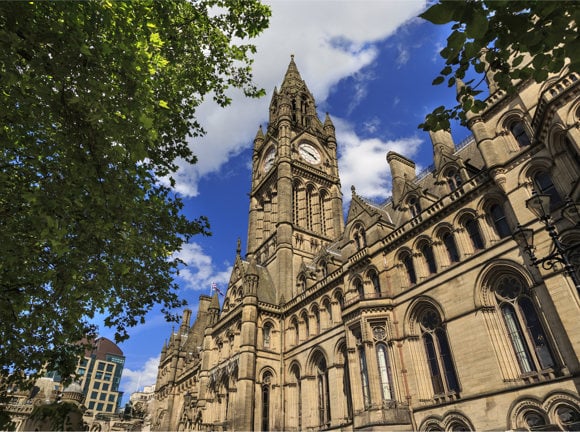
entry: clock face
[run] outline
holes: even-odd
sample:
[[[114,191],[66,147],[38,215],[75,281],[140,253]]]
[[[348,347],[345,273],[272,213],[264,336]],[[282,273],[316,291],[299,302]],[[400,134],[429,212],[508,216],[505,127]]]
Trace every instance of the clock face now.
[[[271,147],[273,148],[269,149],[264,158],[263,163],[263,171],[265,172],[269,171],[271,167],[272,167],[276,156],[276,152],[275,148]]]
[[[321,157],[319,151],[315,147],[311,145],[306,143],[301,143],[298,150],[301,157],[307,162],[313,164],[319,164],[321,161]]]

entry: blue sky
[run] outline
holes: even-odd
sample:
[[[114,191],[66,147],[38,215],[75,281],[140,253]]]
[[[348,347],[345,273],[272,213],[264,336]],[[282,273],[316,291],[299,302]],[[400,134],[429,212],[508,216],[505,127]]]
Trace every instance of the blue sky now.
[[[316,99],[319,116],[329,113],[336,127],[344,203],[348,206],[351,185],[355,185],[358,194],[375,201],[382,201],[390,195],[390,175],[385,156],[391,149],[415,160],[418,172],[432,163],[432,149],[428,134],[417,128],[427,113],[440,105],[455,104],[455,89],[430,84],[444,64],[438,53],[447,38],[447,29],[415,18],[426,5],[423,1],[276,0],[271,3],[273,14],[269,29],[254,42],[258,49],[253,66],[255,81],[268,92],[261,100],[248,100],[233,91],[233,105],[223,110],[210,102],[202,105],[197,117],[207,130],[207,136],[190,143],[200,162],[194,166],[182,167],[178,175],[176,190],[185,200],[184,213],[193,218],[203,214],[210,218],[212,237],[197,237],[178,254],[188,264],[179,277],[180,295],[188,301],[195,317],[199,294],[210,294],[210,284],[214,281],[225,291],[235,256],[237,238],[241,238],[243,254],[247,240],[247,219],[249,203],[251,148],[259,124],[266,125],[269,103],[274,87],[280,86],[292,54],[303,78]],[[129,340],[120,345],[127,358],[121,386],[127,400],[130,393],[155,382],[159,353],[174,324],[165,322],[158,310],[148,314],[146,324],[133,328]],[[451,128],[456,143],[468,136],[469,131],[458,126]],[[101,335],[112,338],[112,332],[101,327]]]

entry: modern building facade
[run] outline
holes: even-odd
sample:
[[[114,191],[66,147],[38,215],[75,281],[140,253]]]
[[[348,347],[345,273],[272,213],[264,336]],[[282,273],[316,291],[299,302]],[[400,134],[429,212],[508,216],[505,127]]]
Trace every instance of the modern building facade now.
[[[551,219],[565,250],[580,243],[580,228],[573,204],[580,200],[580,87],[577,75],[564,71],[543,83],[521,82],[514,96],[497,90],[490,76],[486,109],[467,118],[473,136],[457,145],[448,131],[430,133],[435,164],[427,171],[417,175],[414,161],[392,152],[385,156],[392,176],[392,196],[379,204],[363,199],[353,186],[351,204],[344,219],[334,126],[328,114],[322,122],[316,114],[315,101],[292,59],[280,88],[272,95],[267,130],[259,129],[254,141],[247,249],[242,257],[240,243],[222,307],[217,296],[201,296],[195,321],[186,309],[181,326],[162,348],[152,413],[152,430],[578,430],[580,426],[580,350],[578,266],[536,266],[526,248],[514,240],[514,233],[533,232],[537,260],[551,253],[554,241],[525,204],[537,194],[550,198]]]

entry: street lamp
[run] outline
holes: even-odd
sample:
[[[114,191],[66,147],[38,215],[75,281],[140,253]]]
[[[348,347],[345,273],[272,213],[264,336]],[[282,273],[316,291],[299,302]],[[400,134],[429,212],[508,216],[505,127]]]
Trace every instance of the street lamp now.
[[[541,264],[544,269],[549,270],[553,269],[559,263],[563,265],[565,271],[572,280],[580,296],[580,279],[575,270],[573,263],[573,258],[580,258],[580,245],[574,245],[570,246],[565,244],[561,241],[555,225],[551,222],[550,205],[550,195],[544,194],[538,194],[534,191],[531,198],[526,201],[526,207],[542,222],[552,241],[553,247],[549,255],[543,258],[537,258],[534,253],[535,247],[533,241],[534,234],[532,229],[524,228],[519,224],[513,233],[513,237],[520,247],[526,251],[533,265],[537,267]],[[562,216],[569,220],[573,225],[578,226],[580,222],[578,206],[572,200],[568,198],[562,212]]]

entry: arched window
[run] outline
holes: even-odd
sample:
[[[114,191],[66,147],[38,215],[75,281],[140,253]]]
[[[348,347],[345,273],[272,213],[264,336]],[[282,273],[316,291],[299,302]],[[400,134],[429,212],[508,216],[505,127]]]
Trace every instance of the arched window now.
[[[437,268],[433,251],[432,245],[428,242],[424,242],[421,247],[421,251],[430,274],[433,274],[437,272]]]
[[[348,419],[353,419],[352,393],[351,392],[350,375],[349,364],[347,354],[347,348],[345,344],[343,344],[340,349],[340,352],[342,356],[342,360],[344,365],[343,376],[343,393],[345,397],[346,401],[346,407],[347,411]]]
[[[562,204],[562,199],[559,194],[553,183],[550,175],[545,171],[538,171],[534,176],[534,188],[538,194],[545,194],[550,196],[550,211],[558,207]]]
[[[461,176],[460,176],[458,171],[454,168],[450,168],[445,171],[444,176],[447,183],[451,192],[455,191],[457,189],[461,186],[462,182]]]
[[[531,144],[530,139],[527,133],[524,125],[522,121],[517,121],[512,124],[510,128],[512,135],[518,143],[519,146],[522,147],[528,146]]]
[[[580,430],[580,411],[576,407],[572,407],[568,405],[561,405],[555,410],[558,422],[563,431],[576,431]]]
[[[381,388],[383,401],[387,401],[393,399],[391,371],[390,363],[388,357],[387,348],[385,344],[379,343],[376,347],[377,359],[379,374]]]
[[[317,386],[318,402],[318,414],[319,426],[326,427],[330,424],[331,417],[330,406],[330,394],[328,372],[326,360],[322,354],[319,354],[315,362],[315,370]]]
[[[314,326],[315,326],[314,330],[314,334],[319,334],[320,332],[320,313],[318,307],[314,307],[312,312],[314,320]]]
[[[313,229],[313,202],[314,188],[312,185],[308,185],[306,192],[306,229],[310,230],[311,232]]]
[[[301,186],[300,182],[295,182],[293,185],[292,205],[293,207],[293,222],[296,226],[300,226],[300,190],[302,186]]]
[[[331,300],[325,299],[323,303],[323,306],[326,312],[327,316],[328,324],[331,325],[332,325],[333,321],[332,306],[330,301]]]
[[[354,227],[353,232],[353,238],[357,247],[357,250],[359,250],[366,247],[367,246],[366,239],[366,233],[364,228],[362,225],[358,225]]]
[[[417,282],[417,278],[411,254],[407,252],[407,253],[402,254],[400,258],[403,265],[406,271],[407,277],[410,284],[411,285],[415,285]]]
[[[421,213],[421,208],[419,200],[416,196],[411,196],[407,201],[407,205],[411,214],[412,219],[413,218],[417,216]]]
[[[503,238],[511,236],[511,230],[506,217],[504,210],[502,206],[494,202],[489,208],[489,215],[497,233],[500,238]]]
[[[468,234],[472,244],[475,251],[479,250],[484,249],[484,244],[480,229],[477,220],[473,217],[467,217],[464,222],[464,226]]]
[[[268,322],[264,324],[262,331],[263,331],[263,347],[266,348],[270,348],[271,346],[271,340],[272,324]]]
[[[297,429],[300,430],[302,429],[302,396],[301,379],[299,367],[296,364],[291,371],[291,375],[293,376],[296,386],[296,393],[297,401],[296,405],[297,421]]]
[[[449,257],[450,263],[459,262],[460,258],[454,236],[451,231],[447,231],[441,235],[441,239],[444,245]]]
[[[263,377],[262,382],[262,406],[261,429],[263,431],[270,431],[270,393],[271,381],[272,375],[268,372],[266,372]]]
[[[309,319],[308,315],[306,311],[303,311],[301,315],[301,320],[303,321],[304,325],[304,337],[307,338],[310,336]]]
[[[503,318],[508,335],[522,373],[526,373],[555,367],[554,358],[541,322],[531,299],[527,296],[521,279],[513,275],[504,275],[496,281],[494,288],[497,304]]]
[[[299,325],[298,321],[296,317],[293,317],[291,322],[291,326],[293,331],[294,340],[294,344],[297,345],[299,342]]]
[[[365,409],[369,408],[371,404],[371,400],[370,393],[368,373],[366,355],[363,343],[359,347],[359,356],[360,366],[361,380],[363,396],[363,400]]]
[[[423,311],[419,319],[422,335],[424,345],[428,362],[432,385],[435,395],[444,394],[452,392],[459,393],[459,385],[451,354],[446,331],[439,315],[433,308],[429,308]]]
[[[321,278],[325,278],[327,276],[328,272],[328,268],[327,263],[325,260],[321,260],[319,264],[319,269]]]
[[[326,207],[327,195],[326,191],[322,190],[319,193],[319,201],[320,217],[320,221],[321,225],[320,230],[321,234],[325,235],[327,234],[326,213]]]
[[[353,285],[356,291],[358,296],[360,299],[364,298],[364,292],[363,285],[360,279],[357,278],[353,283]]]
[[[299,293],[305,291],[306,289],[306,279],[304,275],[302,274],[298,276],[297,287],[298,287],[298,291]]]
[[[380,296],[381,292],[380,282],[378,274],[375,270],[371,270],[368,275],[372,285],[374,293],[378,296]]]

